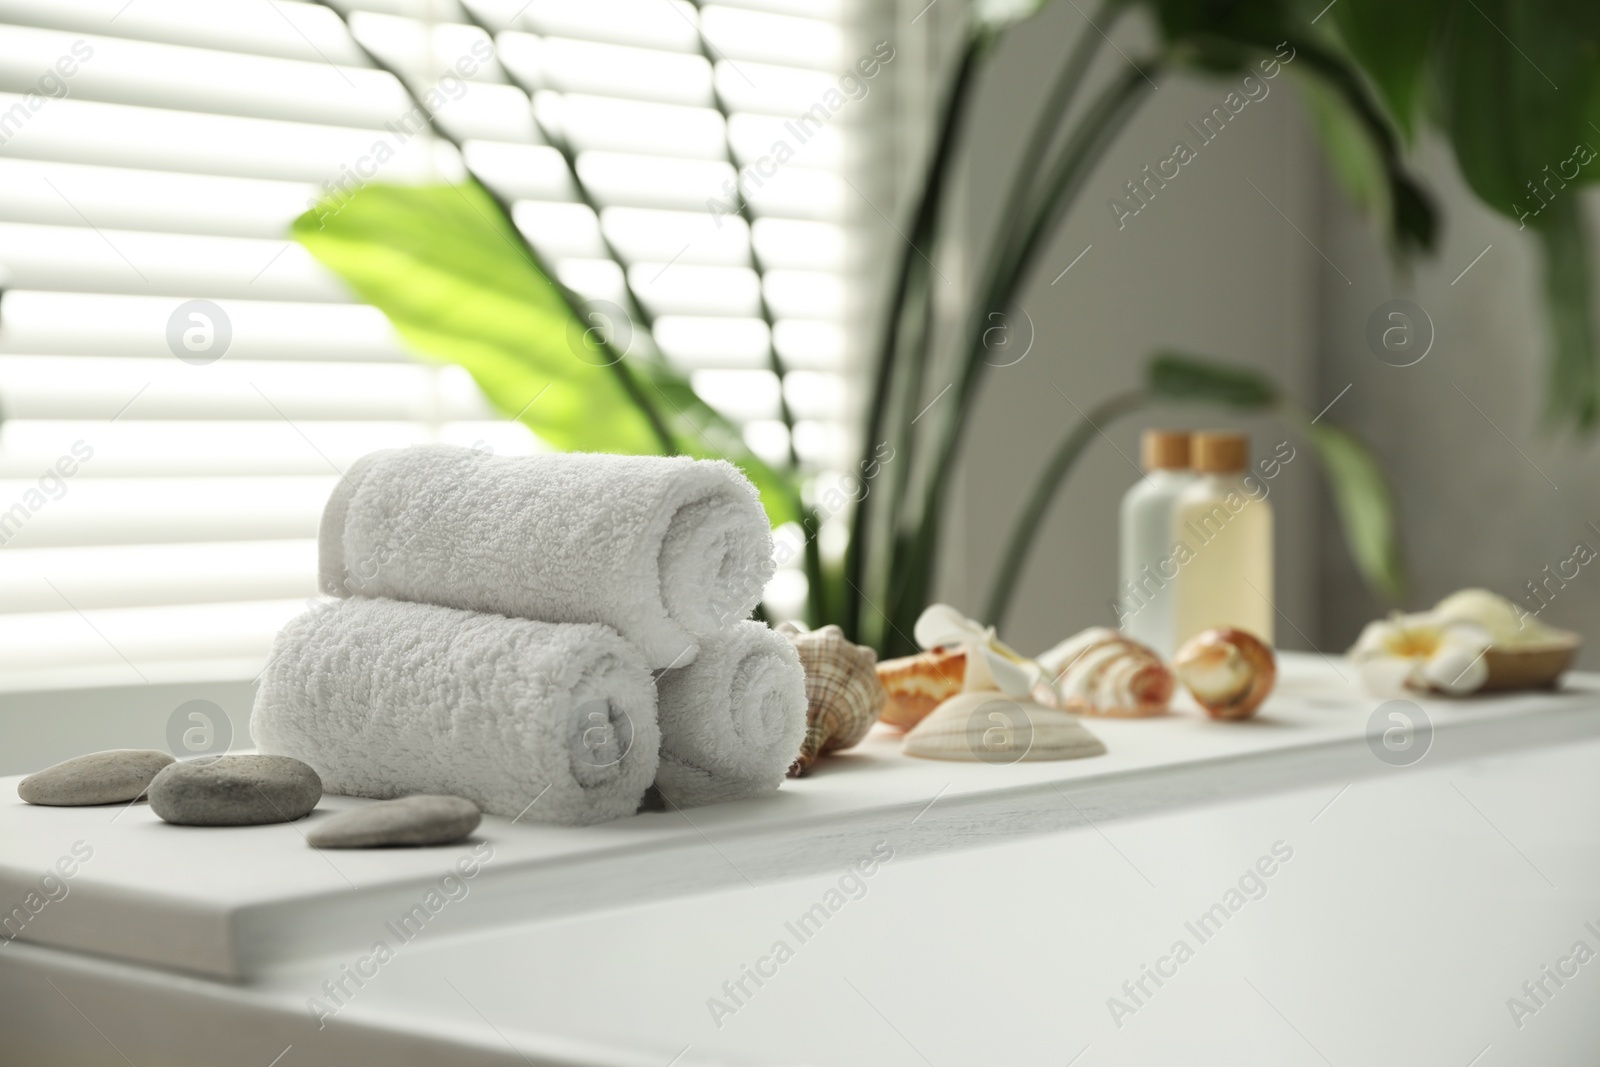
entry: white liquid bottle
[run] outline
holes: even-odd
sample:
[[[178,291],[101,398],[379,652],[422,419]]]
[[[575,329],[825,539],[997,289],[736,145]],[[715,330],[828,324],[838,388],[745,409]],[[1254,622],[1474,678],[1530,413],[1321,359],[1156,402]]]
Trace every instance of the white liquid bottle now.
[[[1271,646],[1274,640],[1273,573],[1273,518],[1264,479],[1248,478],[1248,437],[1240,432],[1200,432],[1191,438],[1191,457],[1198,480],[1179,496],[1174,512],[1174,535],[1188,550],[1178,569],[1175,591],[1176,640],[1178,644],[1211,627],[1233,627],[1247,631]]]
[[[1175,504],[1180,494],[1196,481],[1190,469],[1190,434],[1186,431],[1150,430],[1142,437],[1142,462],[1147,476],[1127,491],[1121,505],[1120,577],[1116,610],[1121,628],[1128,636],[1147,645],[1169,660],[1177,647],[1172,589],[1177,576],[1173,537]]]

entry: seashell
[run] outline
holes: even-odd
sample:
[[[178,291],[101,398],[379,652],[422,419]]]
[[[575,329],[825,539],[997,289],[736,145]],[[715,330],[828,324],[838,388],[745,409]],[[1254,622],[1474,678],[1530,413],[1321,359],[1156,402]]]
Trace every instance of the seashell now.
[[[1273,650],[1247,631],[1225,627],[1205,630],[1185,643],[1175,656],[1174,669],[1178,678],[1213,719],[1240,720],[1250,718],[1274,688],[1277,670]]]
[[[1005,765],[1018,762],[1071,759],[1105,754],[1106,748],[1076,717],[1029,700],[992,692],[961,692],[943,702],[906,735],[903,751],[906,755],[931,759],[971,761]]]
[[[789,769],[789,777],[803,776],[821,756],[859,744],[877,720],[888,698],[877,674],[875,650],[849,642],[838,625],[829,625],[815,631],[805,631],[787,622],[776,629],[795,643],[804,670],[807,699],[807,730],[798,756]]]
[[[945,700],[964,689],[967,657],[964,648],[954,647],[928,651],[879,663],[875,671],[889,696],[882,713],[880,721],[903,730],[912,728]]]
[[[1095,626],[1065,640],[1037,658],[1064,710],[1086,715],[1113,717],[1141,717],[1165,714],[1175,685],[1173,673],[1153,650],[1116,630]]]

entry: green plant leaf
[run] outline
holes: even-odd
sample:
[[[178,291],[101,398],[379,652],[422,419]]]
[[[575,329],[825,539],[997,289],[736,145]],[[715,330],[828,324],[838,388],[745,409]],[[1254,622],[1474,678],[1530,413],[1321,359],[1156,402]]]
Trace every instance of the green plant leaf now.
[[[1295,411],[1288,420],[1297,423],[1315,448],[1329,481],[1344,537],[1354,563],[1368,585],[1392,601],[1400,601],[1405,585],[1392,496],[1377,457],[1349,431],[1330,424],[1310,422],[1303,412]]]
[[[1309,73],[1323,80],[1348,110],[1349,117],[1366,135],[1381,164],[1388,189],[1388,229],[1395,248],[1402,255],[1434,249],[1437,236],[1437,218],[1430,199],[1406,170],[1401,157],[1401,147],[1387,117],[1369,93],[1358,71],[1345,58],[1310,41],[1295,41],[1292,45],[1301,64],[1296,73]]]
[[[1163,351],[1152,357],[1147,370],[1147,388],[1156,398],[1170,401],[1213,403],[1240,409],[1263,409],[1279,400],[1278,388],[1266,377],[1248,368],[1186,353]]]
[[[1579,143],[1600,144],[1600,135],[1588,124],[1594,119],[1600,80],[1600,5],[1562,0],[1475,0],[1456,6],[1442,40],[1439,62],[1442,115],[1462,172],[1476,193],[1490,206],[1516,220],[1538,210],[1547,198],[1561,197],[1564,183],[1600,180],[1600,163],[1578,168],[1575,178],[1557,173]],[[1554,172],[1557,178],[1547,187],[1542,185]]]
[[[1600,129],[1600,5],[1549,0],[1475,0],[1472,5],[1458,6],[1445,34],[1439,64],[1444,123],[1462,171],[1471,187],[1489,206],[1538,231],[1545,255],[1545,288],[1552,330],[1547,411],[1552,421],[1591,431],[1600,421],[1600,385],[1597,381],[1595,336],[1588,288],[1589,270],[1583,218],[1575,203],[1583,184],[1600,180]]]
[[[374,182],[346,198],[326,201],[295,220],[291,234],[363,300],[383,310],[407,344],[426,356],[466,368],[499,411],[518,419],[557,449],[655,455],[664,449],[645,408],[657,410],[680,452],[732,460],[755,482],[774,525],[794,519],[793,490],[785,478],[748,452],[736,427],[697,397],[684,377],[659,360],[629,356],[617,361],[612,350],[585,340],[586,324],[575,315],[567,298],[530,253],[499,206],[475,181],[457,185],[400,186]]]
[[[1389,214],[1390,190],[1382,158],[1362,125],[1338,95],[1321,79],[1308,77],[1297,80],[1331,170],[1350,201],[1364,212],[1382,218]]]
[[[1397,137],[1352,59],[1316,41],[1309,21],[1289,0],[1142,0],[1154,12],[1169,50],[1195,67],[1221,73],[1237,73],[1255,60],[1275,62],[1301,76],[1309,71],[1322,79],[1347,109],[1355,128],[1363,130],[1382,165],[1382,172],[1388,184],[1389,229],[1397,250],[1402,253],[1433,248],[1436,227],[1433,210],[1425,194],[1402,166]]]
[[[1345,45],[1376,85],[1398,127],[1410,141],[1415,139],[1422,95],[1426,85],[1432,48],[1451,5],[1449,0],[1405,0],[1404,4],[1388,0],[1342,0],[1333,7],[1332,18]]]
[[[1600,384],[1597,380],[1594,322],[1590,308],[1591,280],[1588,241],[1576,196],[1550,203],[1540,221],[1546,223],[1537,230],[1544,257],[1544,287],[1554,349],[1549,360],[1546,415],[1556,425],[1565,422],[1590,431],[1600,422]]]

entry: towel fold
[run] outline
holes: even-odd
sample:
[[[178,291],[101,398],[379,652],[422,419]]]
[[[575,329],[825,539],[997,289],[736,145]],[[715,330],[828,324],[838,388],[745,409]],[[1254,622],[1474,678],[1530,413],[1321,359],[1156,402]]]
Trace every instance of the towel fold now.
[[[729,462],[576,453],[500,458],[460,447],[431,445],[372,453],[353,464],[326,505],[319,536],[320,586],[330,596],[379,596],[555,622],[608,624],[639,647],[651,667],[683,666],[699,651],[695,634],[718,630],[750,615],[774,570],[770,527],[754,486]]]
[[[774,792],[783,781],[805,735],[807,704],[804,671],[793,643],[764,624],[748,620],[701,640],[700,656],[691,665],[663,672],[657,679],[661,748],[656,786],[672,804],[685,807],[757,796]]]
[[[597,624],[553,624],[384,599],[355,598],[319,606],[290,622],[278,636],[258,691],[249,729],[260,752],[296,757],[316,769],[328,793],[390,799],[420,792],[464,796],[489,813],[540,822],[582,825],[633,814],[656,775],[659,743],[653,675],[634,650],[612,630]]]

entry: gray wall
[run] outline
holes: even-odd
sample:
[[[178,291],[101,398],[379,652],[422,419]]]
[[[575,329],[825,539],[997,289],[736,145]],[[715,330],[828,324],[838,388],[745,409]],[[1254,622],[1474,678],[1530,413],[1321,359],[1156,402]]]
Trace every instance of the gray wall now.
[[[1355,284],[1323,284],[1318,354],[1319,387],[1329,393],[1354,383],[1337,412],[1381,451],[1399,498],[1412,587],[1407,607],[1423,608],[1462,586],[1481,585],[1538,609],[1526,586],[1571,557],[1579,540],[1600,551],[1600,500],[1600,469],[1593,444],[1542,425],[1549,336],[1543,307],[1541,254],[1530,234],[1479,203],[1461,179],[1447,145],[1430,139],[1414,164],[1439,202],[1446,223],[1438,257],[1418,264],[1408,279],[1395,270],[1369,228],[1332,188],[1323,196],[1323,246]],[[1365,321],[1375,306],[1395,297],[1411,299],[1425,309],[1435,326],[1435,346],[1420,363],[1402,369],[1375,360],[1362,338]],[[1590,646],[1579,664],[1600,665],[1600,564],[1592,562],[1564,587],[1552,580],[1541,620],[1586,634]],[[1352,582],[1348,560],[1324,543],[1321,582],[1324,631],[1331,639],[1348,640],[1379,607]],[[1483,259],[1461,274],[1491,244]]]
[[[1084,408],[1138,381],[1150,351],[1173,346],[1261,367],[1313,411],[1332,399],[1313,370],[1322,259],[1283,216],[1311,236],[1321,207],[1303,109],[1285,75],[1271,82],[1268,97],[1246,106],[1224,133],[1204,148],[1183,126],[1218,105],[1240,79],[1210,80],[1167,74],[1092,178],[1020,301],[1037,334],[1034,347],[1021,364],[989,371],[970,436],[942,574],[942,596],[975,614],[981,611],[1006,537],[1035,473]],[[1270,419],[1240,421],[1215,409],[1188,409],[1131,418],[1110,426],[1074,472],[1050,515],[1003,633],[1024,650],[1037,651],[1086,626],[1113,623],[1108,603],[1115,594],[1117,510],[1122,493],[1137,479],[1138,434],[1142,425],[1235,426],[1250,430],[1256,455],[1266,455],[1287,431]],[[1029,32],[1008,35],[982,88],[968,161],[965,223],[970,251],[993,224],[1016,152],[1046,83],[1084,19],[1071,5],[1055,4]],[[1338,549],[1338,533],[1325,533],[1318,506],[1321,480],[1309,453],[1303,449],[1272,485],[1278,532],[1279,643],[1287,648],[1319,643],[1315,591],[1319,541]],[[1167,157],[1179,138],[1197,147],[1199,156],[1120,232],[1106,203],[1143,166]],[[1114,35],[1124,52],[1137,56],[1142,33],[1136,25]],[[1103,49],[1100,80],[1125,63],[1114,50]],[[1090,244],[1092,248],[1058,283],[1051,280]]]

